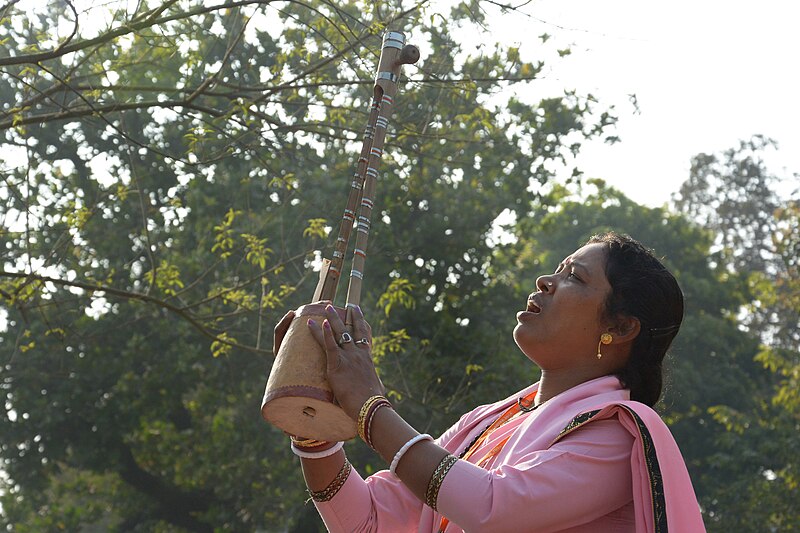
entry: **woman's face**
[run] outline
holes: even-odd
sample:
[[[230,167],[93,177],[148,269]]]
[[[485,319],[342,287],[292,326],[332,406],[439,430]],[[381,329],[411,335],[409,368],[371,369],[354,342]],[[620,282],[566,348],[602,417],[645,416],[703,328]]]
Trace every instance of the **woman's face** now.
[[[514,338],[520,349],[544,370],[563,369],[577,366],[597,364],[596,353],[600,335],[608,330],[608,324],[603,319],[604,304],[612,289],[605,275],[606,257],[605,244],[596,243],[584,246],[566,258],[557,268],[554,274],[539,277],[536,281],[536,291],[530,295],[526,309],[517,314],[517,325],[514,330]]]

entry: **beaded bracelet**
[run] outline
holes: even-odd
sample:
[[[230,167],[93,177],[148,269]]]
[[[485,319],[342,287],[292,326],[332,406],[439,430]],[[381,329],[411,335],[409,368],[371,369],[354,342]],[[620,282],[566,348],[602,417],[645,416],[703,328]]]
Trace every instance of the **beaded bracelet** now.
[[[352,469],[352,467],[348,460],[345,458],[344,464],[332,482],[324,489],[320,491],[314,491],[308,490],[310,497],[316,502],[327,502],[335,496],[345,483]]]
[[[320,459],[332,455],[342,449],[344,443],[340,441],[336,443],[330,448],[320,451],[308,451],[296,446],[293,441],[291,445],[292,452],[299,457],[309,459]]]
[[[400,460],[403,456],[413,445],[422,440],[426,440],[433,441],[434,439],[428,434],[420,434],[413,437],[402,446],[395,455],[392,461],[389,469],[392,474],[395,474],[396,467],[398,466]]]
[[[458,458],[452,455],[447,455],[441,461],[434,472],[429,482],[426,493],[425,500],[426,505],[427,505],[435,511],[437,510],[436,506],[437,504],[438,494],[445,477],[451,468],[458,460]]]

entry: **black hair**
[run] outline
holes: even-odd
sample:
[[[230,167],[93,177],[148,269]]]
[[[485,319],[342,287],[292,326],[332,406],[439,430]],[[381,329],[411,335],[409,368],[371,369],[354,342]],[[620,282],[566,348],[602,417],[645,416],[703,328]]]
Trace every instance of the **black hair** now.
[[[592,236],[586,244],[601,243],[606,245],[606,276],[611,286],[611,291],[605,303],[605,316],[610,319],[620,316],[632,316],[639,320],[642,328],[633,343],[628,361],[616,374],[626,388],[630,389],[631,399],[652,406],[657,403],[662,393],[663,383],[663,360],[682,322],[684,310],[683,294],[675,278],[651,251],[630,236],[613,232]]]

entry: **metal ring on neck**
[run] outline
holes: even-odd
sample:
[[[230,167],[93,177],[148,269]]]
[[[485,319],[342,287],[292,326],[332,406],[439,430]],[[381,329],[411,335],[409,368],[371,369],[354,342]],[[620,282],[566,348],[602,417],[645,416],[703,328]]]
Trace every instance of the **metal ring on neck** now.
[[[383,48],[393,48],[402,49],[405,44],[405,34],[398,32],[387,32],[384,36],[383,44]]]
[[[376,76],[376,81],[381,80],[388,80],[393,83],[397,83],[398,79],[398,76],[389,71],[382,71],[384,72],[379,72]]]

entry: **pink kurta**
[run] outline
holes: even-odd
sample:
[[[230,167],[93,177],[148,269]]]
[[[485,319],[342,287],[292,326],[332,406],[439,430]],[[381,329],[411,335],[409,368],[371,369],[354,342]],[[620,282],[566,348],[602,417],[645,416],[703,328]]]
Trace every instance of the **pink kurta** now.
[[[447,533],[466,531],[515,532],[660,532],[669,529],[683,533],[705,531],[684,462],[667,428],[655,412],[642,404],[629,401],[629,393],[614,376],[608,376],[584,383],[551,399],[534,411],[517,417],[498,429],[468,461],[460,460],[451,468],[440,489],[436,513],[414,496],[396,476],[384,470],[364,480],[354,471],[332,501],[315,504],[330,532],[437,532],[442,514],[450,519]],[[502,401],[468,412],[436,442],[457,457],[475,437],[520,397],[537,389],[537,383]],[[473,465],[508,434],[511,438],[486,469]]]

